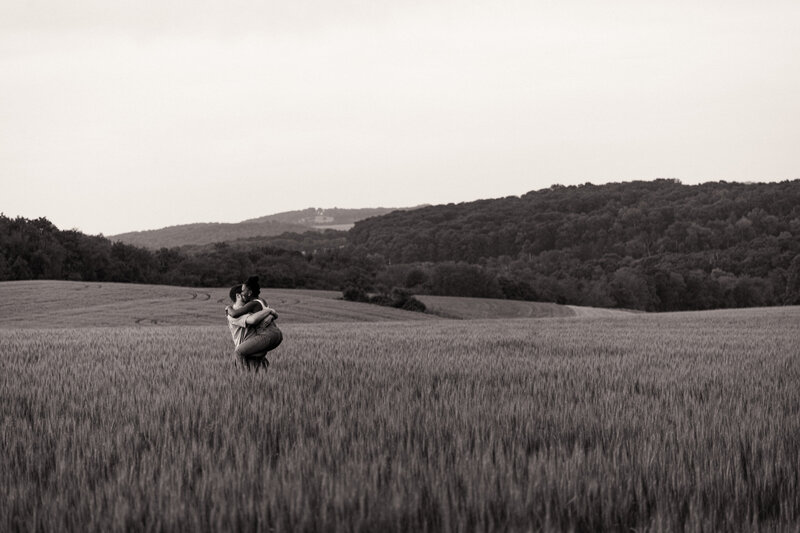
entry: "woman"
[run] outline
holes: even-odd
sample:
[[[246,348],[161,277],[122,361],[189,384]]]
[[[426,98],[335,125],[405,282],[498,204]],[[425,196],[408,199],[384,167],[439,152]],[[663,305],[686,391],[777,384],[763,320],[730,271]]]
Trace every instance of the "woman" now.
[[[276,348],[282,341],[282,333],[275,323],[278,316],[277,312],[270,308],[264,300],[259,298],[260,294],[260,288],[258,276],[252,276],[241,286],[241,307],[227,306],[226,311],[230,318],[237,319],[247,314],[256,314],[266,312],[268,316],[253,326],[246,328],[241,342],[236,346],[235,353],[241,358],[251,359],[256,358],[265,358],[266,353]]]

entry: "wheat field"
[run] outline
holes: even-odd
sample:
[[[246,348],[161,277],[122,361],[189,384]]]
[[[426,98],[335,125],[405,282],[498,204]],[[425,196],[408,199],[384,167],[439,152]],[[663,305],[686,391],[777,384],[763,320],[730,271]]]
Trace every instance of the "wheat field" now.
[[[270,369],[258,373],[237,368],[230,357],[231,341],[224,324],[54,327],[47,323],[0,327],[0,449],[0,531],[596,531],[771,531],[800,529],[800,307],[699,313],[465,320],[444,319],[281,323],[286,340],[270,357]]]

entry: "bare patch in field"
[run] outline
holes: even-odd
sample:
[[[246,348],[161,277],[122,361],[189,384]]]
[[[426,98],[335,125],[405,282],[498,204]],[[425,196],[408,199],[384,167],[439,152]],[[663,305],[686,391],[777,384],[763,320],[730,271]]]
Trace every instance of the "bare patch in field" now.
[[[543,318],[576,316],[569,307],[551,303],[521,301],[497,299],[471,298],[421,295],[416,297],[424,303],[430,312],[447,318],[470,319],[503,318]]]
[[[624,316],[631,316],[634,312],[632,311],[616,309],[611,309],[587,307],[575,306],[564,306],[571,310],[576,317],[585,318],[602,318]]]

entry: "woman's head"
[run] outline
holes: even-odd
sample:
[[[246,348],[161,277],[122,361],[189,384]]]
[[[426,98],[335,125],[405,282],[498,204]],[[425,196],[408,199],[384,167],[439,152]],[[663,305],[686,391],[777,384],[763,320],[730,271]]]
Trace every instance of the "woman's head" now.
[[[245,281],[241,287],[241,291],[243,298],[247,301],[254,299],[259,297],[260,293],[260,289],[259,280],[258,276],[251,276]]]

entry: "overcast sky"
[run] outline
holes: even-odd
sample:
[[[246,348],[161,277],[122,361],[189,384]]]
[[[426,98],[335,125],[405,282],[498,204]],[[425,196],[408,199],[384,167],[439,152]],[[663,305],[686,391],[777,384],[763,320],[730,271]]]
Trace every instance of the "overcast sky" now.
[[[8,216],[46,217],[61,228],[106,235],[194,222],[231,222],[304,207],[397,207],[518,195],[553,185],[676,178],[688,184],[714,180],[769,181],[800,178],[800,1],[713,0],[403,1],[229,1],[167,0],[156,2],[88,0],[4,0],[0,8],[0,210]]]

